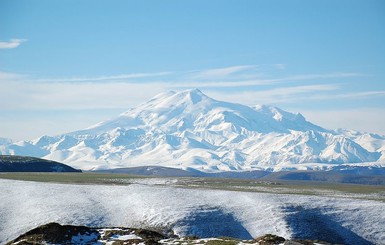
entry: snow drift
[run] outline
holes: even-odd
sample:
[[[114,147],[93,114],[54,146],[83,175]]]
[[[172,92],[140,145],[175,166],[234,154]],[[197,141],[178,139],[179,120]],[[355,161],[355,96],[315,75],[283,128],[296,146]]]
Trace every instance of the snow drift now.
[[[39,225],[51,222],[98,227],[109,226],[154,228],[165,231],[170,230],[179,236],[196,235],[203,237],[234,236],[243,239],[247,239],[269,233],[278,235],[286,238],[319,239],[332,243],[347,244],[385,244],[385,213],[383,212],[385,205],[384,201],[364,200],[355,198],[276,194],[195,189],[187,189],[153,185],[144,178],[141,184],[134,184],[123,186],[55,184],[6,180],[0,180],[0,244],[13,239],[21,234]]]

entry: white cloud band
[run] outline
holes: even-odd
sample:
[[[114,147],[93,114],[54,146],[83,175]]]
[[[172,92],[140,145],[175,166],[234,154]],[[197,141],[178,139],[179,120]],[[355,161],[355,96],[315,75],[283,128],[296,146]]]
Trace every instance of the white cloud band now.
[[[22,43],[28,40],[24,39],[11,39],[7,42],[8,41],[0,41],[0,49],[10,49],[17,48]]]

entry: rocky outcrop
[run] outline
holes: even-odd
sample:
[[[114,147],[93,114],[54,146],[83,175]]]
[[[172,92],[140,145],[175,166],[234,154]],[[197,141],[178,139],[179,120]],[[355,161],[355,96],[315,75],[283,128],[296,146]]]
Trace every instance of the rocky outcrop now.
[[[145,229],[124,228],[120,227],[98,228],[92,228],[84,226],[62,225],[55,223],[51,223],[43,225],[31,230],[5,245],[27,245],[50,244],[65,245],[69,244],[84,245],[101,245],[105,244],[112,245],[121,245],[138,244],[142,245],[165,244],[196,244],[219,245],[253,244],[258,245],[276,245],[280,244],[287,245],[296,245],[331,244],[320,241],[302,240],[285,240],[285,238],[269,234],[249,240],[242,240],[224,237],[218,238],[179,237],[171,235],[164,235],[158,232]]]
[[[113,227],[115,228],[92,228],[84,226],[61,225],[57,223],[50,223],[38,227],[20,236],[16,239],[6,244],[10,245],[19,244],[17,245],[47,244],[82,244],[86,245],[96,244],[94,245],[109,244],[119,245],[128,244],[159,244],[159,240],[168,238],[157,232],[143,229],[121,228]]]
[[[7,155],[0,155],[0,172],[82,172],[67,165],[54,161],[47,160],[34,157],[21,156]]]

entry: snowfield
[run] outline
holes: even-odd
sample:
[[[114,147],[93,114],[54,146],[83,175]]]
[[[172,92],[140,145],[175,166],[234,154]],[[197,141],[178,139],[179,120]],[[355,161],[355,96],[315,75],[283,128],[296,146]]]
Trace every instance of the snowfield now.
[[[355,164],[368,163],[385,165],[385,136],[342,129],[337,131],[325,129],[308,121],[299,113],[294,114],[272,106],[250,106],[214,100],[196,89],[177,92],[163,93],[144,103],[123,113],[117,117],[97,124],[86,129],[55,136],[43,136],[35,140],[15,142],[0,139],[0,153],[4,155],[21,155],[38,157],[65,163],[73,167],[85,170],[155,165],[186,169],[191,168],[208,172],[262,169],[266,170],[317,169],[325,170],[341,164]]]
[[[125,186],[60,184],[7,180],[0,179],[0,243],[2,244],[37,226],[51,222],[76,225],[120,227],[137,227],[157,229],[164,231],[172,231],[179,235],[197,235],[201,237],[229,236],[246,239],[269,233],[275,234],[286,238],[312,238],[347,244],[385,244],[385,202],[352,198],[310,196],[227,191],[177,188],[169,186],[158,186],[146,181]]]

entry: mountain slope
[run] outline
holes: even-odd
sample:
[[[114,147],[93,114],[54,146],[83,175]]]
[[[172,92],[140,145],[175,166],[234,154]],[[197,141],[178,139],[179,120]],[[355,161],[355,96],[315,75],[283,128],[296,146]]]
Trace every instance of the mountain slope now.
[[[385,162],[385,136],[383,136],[376,134],[364,132],[360,132],[352,130],[344,129],[339,129],[335,131],[335,132],[344,136],[352,140],[363,147],[364,148],[369,151],[382,153],[381,154],[381,158],[380,156],[379,161]]]
[[[293,114],[272,106],[259,106],[253,107],[214,100],[195,89],[179,92],[169,92],[158,95],[149,101],[125,112],[116,118],[99,123],[86,129],[52,137],[44,136],[38,139],[6,145],[0,148],[3,154],[31,155],[64,162],[82,169],[98,169],[154,165],[182,168],[193,168],[206,171],[258,169],[281,169],[300,168],[306,163],[317,163],[311,168],[322,169],[331,164],[374,162],[381,158],[381,153],[368,149],[364,149],[359,143],[335,131],[330,131],[309,122],[300,114]]]
[[[64,164],[53,161],[32,157],[16,156],[4,155],[0,155],[0,172],[81,172],[81,171],[68,166]]]

